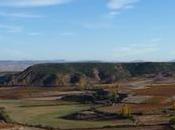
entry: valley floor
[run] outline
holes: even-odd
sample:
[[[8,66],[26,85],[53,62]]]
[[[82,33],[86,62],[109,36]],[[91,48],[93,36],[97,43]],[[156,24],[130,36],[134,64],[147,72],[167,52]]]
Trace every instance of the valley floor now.
[[[83,94],[85,91],[72,90],[71,88],[62,90],[58,88],[0,88],[0,108],[5,108],[5,110],[11,118],[13,122],[19,123],[27,126],[31,125],[36,127],[45,128],[51,127],[52,128],[71,130],[88,130],[86,129],[95,130],[172,130],[168,127],[171,119],[175,117],[175,112],[170,110],[175,100],[175,84],[151,84],[150,81],[134,81],[130,83],[122,83],[120,91],[129,94],[120,104],[108,105],[96,105],[96,109],[100,112],[111,113],[119,113],[123,104],[127,104],[131,109],[134,120],[126,119],[95,120],[69,120],[62,117],[64,117],[74,113],[86,111],[94,106],[90,104],[85,104],[74,102],[60,100],[60,97],[64,95],[75,94]],[[3,128],[5,130],[42,130],[38,128],[20,126],[16,125],[18,126]],[[100,85],[99,86],[105,89],[110,89],[110,86]],[[0,124],[1,127],[5,124]]]

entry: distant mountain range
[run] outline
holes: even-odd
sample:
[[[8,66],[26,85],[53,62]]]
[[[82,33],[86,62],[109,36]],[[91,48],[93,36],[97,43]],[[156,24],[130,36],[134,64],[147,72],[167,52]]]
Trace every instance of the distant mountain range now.
[[[46,63],[62,63],[66,61],[64,60],[33,60],[15,61],[10,60],[6,61],[0,61],[0,72],[11,72],[22,71],[29,67],[30,66],[37,64]]]

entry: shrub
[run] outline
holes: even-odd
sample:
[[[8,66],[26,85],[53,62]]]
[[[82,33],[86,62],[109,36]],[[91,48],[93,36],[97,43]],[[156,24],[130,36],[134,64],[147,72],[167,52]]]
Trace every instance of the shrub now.
[[[6,122],[11,122],[11,120],[8,114],[7,115],[7,111],[6,113],[4,109],[1,109],[0,112],[0,120],[2,120]]]
[[[175,125],[175,117],[172,117],[170,120],[170,124],[173,125]]]
[[[120,115],[123,117],[128,118],[132,117],[131,112],[131,111],[130,107],[126,104],[122,107]]]

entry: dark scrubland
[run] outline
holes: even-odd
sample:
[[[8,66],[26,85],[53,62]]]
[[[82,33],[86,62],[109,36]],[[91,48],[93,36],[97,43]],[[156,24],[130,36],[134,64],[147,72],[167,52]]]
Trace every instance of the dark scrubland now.
[[[42,64],[34,65],[21,72],[14,74],[8,75],[4,75],[0,77],[0,84],[7,86],[27,86],[44,87],[65,86],[74,86],[81,83],[92,84],[96,84],[98,83],[103,84],[107,84],[114,83],[118,81],[123,80],[122,81],[130,79],[134,77],[141,77],[154,78],[158,80],[162,79],[165,77],[173,77],[175,73],[175,63],[156,63],[148,62],[146,63],[61,63],[53,64],[55,63],[46,64]]]

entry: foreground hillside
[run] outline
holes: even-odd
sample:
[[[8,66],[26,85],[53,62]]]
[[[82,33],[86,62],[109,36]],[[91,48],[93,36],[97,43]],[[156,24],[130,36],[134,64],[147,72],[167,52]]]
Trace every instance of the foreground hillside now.
[[[0,80],[1,82],[0,83],[4,85],[33,86],[66,86],[79,84],[80,85],[90,84],[97,83],[112,83],[121,80],[125,80],[129,79],[133,77],[143,77],[141,76],[155,78],[159,76],[159,78],[169,77],[173,77],[175,73],[175,63],[154,63],[148,62],[146,63],[61,63],[55,64],[51,63],[47,64],[42,64],[34,65],[28,68],[24,71],[16,74],[10,75],[1,76]]]

